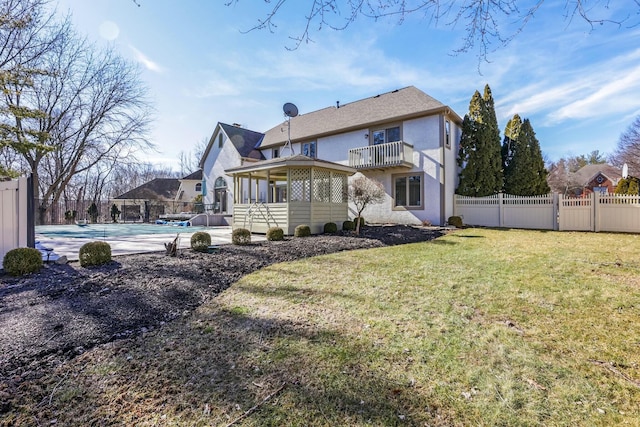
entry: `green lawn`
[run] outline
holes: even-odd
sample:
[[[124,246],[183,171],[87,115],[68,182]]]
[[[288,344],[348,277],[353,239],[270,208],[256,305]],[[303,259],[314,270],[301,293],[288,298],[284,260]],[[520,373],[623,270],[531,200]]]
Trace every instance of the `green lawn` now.
[[[115,343],[82,355],[72,367],[62,368],[34,399],[49,399],[51,404],[30,410],[40,418],[55,417],[63,424],[97,422],[132,425],[230,425],[261,426],[500,425],[583,426],[640,425],[640,237],[633,235],[466,229],[432,242],[337,254],[272,266],[245,278],[185,320],[175,322],[143,338]]]

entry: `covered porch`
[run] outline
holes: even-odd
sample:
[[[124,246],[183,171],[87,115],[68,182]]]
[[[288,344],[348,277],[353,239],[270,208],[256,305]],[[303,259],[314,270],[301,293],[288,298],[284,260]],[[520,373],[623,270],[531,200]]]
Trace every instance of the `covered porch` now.
[[[313,234],[323,233],[325,223],[335,222],[340,230],[343,221],[349,219],[347,193],[348,177],[356,172],[354,168],[301,155],[272,159],[230,169],[225,171],[234,180],[233,209],[233,228],[245,228],[257,233],[265,233],[270,227],[281,227],[286,235],[293,235],[296,226],[303,224],[309,225]]]

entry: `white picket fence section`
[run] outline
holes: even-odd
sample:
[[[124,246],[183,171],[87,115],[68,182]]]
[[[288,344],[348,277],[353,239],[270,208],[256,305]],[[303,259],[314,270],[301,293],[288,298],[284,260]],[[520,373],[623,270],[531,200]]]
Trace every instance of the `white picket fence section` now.
[[[462,217],[465,224],[492,227],[539,229],[556,229],[557,205],[557,195],[553,194],[527,197],[509,195],[500,193],[495,195],[477,198],[455,195],[454,214]]]
[[[636,195],[618,195],[610,194],[604,195],[596,194],[594,201],[595,208],[594,217],[594,231],[625,232],[640,233],[640,196]]]
[[[595,192],[586,197],[569,198],[556,194],[526,197],[501,194],[478,198],[455,195],[454,213],[462,218],[465,224],[478,226],[569,231],[622,232],[640,233],[640,196],[602,194]]]
[[[28,181],[27,178],[17,178],[19,179],[8,181],[0,181],[0,269],[2,266],[2,262],[6,253],[12,249],[19,247],[26,247],[28,241],[27,220],[28,216],[27,212],[28,208],[27,199],[28,192],[27,185]]]

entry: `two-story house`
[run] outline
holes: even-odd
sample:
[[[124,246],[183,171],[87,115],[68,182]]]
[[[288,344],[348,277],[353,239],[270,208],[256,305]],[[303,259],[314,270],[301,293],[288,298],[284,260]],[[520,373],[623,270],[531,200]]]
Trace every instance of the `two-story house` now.
[[[202,162],[207,189],[218,180],[225,180],[227,194],[234,194],[233,200],[227,199],[227,212],[233,212],[232,204],[243,207],[242,211],[233,214],[246,216],[251,204],[271,204],[292,202],[293,190],[297,191],[297,200],[305,197],[311,201],[341,204],[346,180],[356,172],[381,182],[386,190],[387,197],[384,203],[370,206],[363,214],[370,223],[444,224],[449,216],[453,215],[453,199],[458,173],[456,158],[462,120],[452,109],[414,87],[410,86],[354,102],[330,107],[289,118],[263,134],[247,131],[254,136],[256,151],[242,152],[232,143],[228,151],[231,155],[222,156],[226,135],[220,133],[229,125],[217,125]],[[217,200],[209,193],[205,203]],[[332,218],[336,217],[328,214],[321,218]],[[237,226],[239,218],[233,218]],[[323,194],[333,194],[323,198]]]

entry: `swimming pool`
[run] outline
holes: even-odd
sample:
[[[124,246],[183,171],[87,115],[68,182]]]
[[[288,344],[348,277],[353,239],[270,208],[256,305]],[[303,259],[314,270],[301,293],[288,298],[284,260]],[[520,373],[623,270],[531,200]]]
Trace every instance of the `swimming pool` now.
[[[70,225],[56,225],[36,226],[35,229],[36,234],[52,238],[75,238],[102,239],[142,235],[189,233],[206,230],[208,227],[196,226],[180,226],[168,224],[164,225],[152,224],[117,224],[90,224],[86,226]]]

